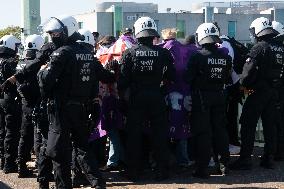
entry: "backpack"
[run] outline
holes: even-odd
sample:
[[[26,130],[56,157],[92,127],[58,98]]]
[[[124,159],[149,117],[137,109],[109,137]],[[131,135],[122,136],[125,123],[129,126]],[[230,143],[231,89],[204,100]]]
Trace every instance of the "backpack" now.
[[[225,38],[221,40],[223,40],[229,42],[233,49],[234,53],[234,62],[233,67],[235,71],[237,74],[241,74],[243,69],[244,63],[245,65],[247,55],[249,51],[249,49],[241,43],[237,41],[234,37],[228,37],[227,35],[228,39]]]

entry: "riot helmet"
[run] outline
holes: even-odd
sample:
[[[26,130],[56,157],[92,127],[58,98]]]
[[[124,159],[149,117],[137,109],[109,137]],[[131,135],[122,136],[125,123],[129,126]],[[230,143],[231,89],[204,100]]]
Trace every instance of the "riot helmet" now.
[[[19,46],[20,48],[21,43],[19,39],[12,35],[7,35],[3,36],[0,40],[0,53],[2,54],[6,54],[15,55],[18,51]]]
[[[62,16],[54,17],[52,17],[43,24],[40,27],[43,33],[49,33],[51,37],[52,42],[57,46],[61,46],[69,39],[77,40],[78,36],[80,36],[78,33],[79,27],[77,22],[75,18],[71,16],[63,15]]]
[[[262,17],[260,17],[256,19],[251,23],[249,30],[250,31],[250,35],[254,38],[256,38],[263,37],[269,35],[274,35],[274,36],[278,34],[278,32],[274,29],[273,28],[271,20],[267,19],[269,18]]]
[[[24,55],[26,59],[34,59],[36,55],[36,51],[39,51],[42,46],[43,46],[44,42],[44,41],[43,37],[39,35],[33,34],[34,35],[30,35],[26,38],[24,46],[25,55]]]
[[[220,43],[221,41],[219,37],[219,30],[216,26],[215,24],[211,23],[203,23],[197,28],[196,33],[196,41],[199,45],[210,44]]]
[[[159,36],[158,32],[157,31],[157,26],[155,22],[152,18],[148,17],[140,17],[134,24],[134,34],[137,39],[139,38],[146,37],[154,37]]]
[[[76,41],[80,43],[89,49],[89,50],[94,51],[95,40],[94,36],[90,30],[86,29],[81,29],[77,31],[82,35],[82,38],[83,39]]]

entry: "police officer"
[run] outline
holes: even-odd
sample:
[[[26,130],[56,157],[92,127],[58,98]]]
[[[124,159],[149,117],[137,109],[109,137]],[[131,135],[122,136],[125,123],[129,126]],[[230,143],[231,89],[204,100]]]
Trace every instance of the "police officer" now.
[[[224,174],[227,165],[229,160],[229,146],[227,133],[225,125],[225,112],[226,96],[224,91],[225,87],[230,81],[232,67],[231,58],[223,53],[215,44],[220,42],[220,41],[218,28],[212,23],[203,23],[197,28],[196,35],[197,42],[202,48],[189,59],[185,75],[185,79],[189,84],[191,88],[192,103],[191,128],[193,138],[195,142],[196,164],[196,169],[192,176],[203,178],[209,178],[208,165],[210,160],[212,149],[214,149],[215,154],[221,156],[218,168],[219,171]]]
[[[36,133],[43,137],[42,144],[40,150],[39,156],[37,161],[41,163],[38,167],[38,180],[41,185],[41,181],[49,181],[52,175],[51,173],[52,169],[52,164],[51,159],[47,158],[45,154],[46,144],[48,132],[48,126],[49,124],[47,118],[46,105],[46,101],[43,95],[36,106],[34,113],[37,112],[37,119],[34,126],[38,129]],[[14,84],[18,81],[24,81],[29,80],[37,75],[37,73],[42,65],[46,63],[49,59],[49,55],[57,48],[54,43],[50,42],[43,45],[41,49],[36,53],[36,58],[31,60],[26,60],[25,66],[14,75],[10,77],[6,80],[2,86]],[[39,112],[36,110],[40,110]]]
[[[84,175],[83,174],[78,161],[77,160],[78,155],[78,151],[75,143],[73,143],[72,160],[72,167],[71,165],[72,173],[72,185],[74,188],[79,186],[83,183],[84,184],[86,180]],[[92,33],[87,29],[81,29],[77,31],[82,35],[82,39],[77,41],[82,47],[87,49],[91,53],[94,55],[94,49],[95,39]],[[92,103],[90,109],[89,107],[86,113],[90,116],[88,116],[88,122],[91,123],[98,123],[100,120],[100,105],[96,102],[98,101],[94,101],[94,103]],[[90,132],[94,129],[95,125],[93,124],[89,124],[88,126]],[[97,85],[97,90],[99,90],[99,85],[98,87]],[[87,133],[89,137],[91,133]],[[95,59],[98,64],[98,61],[95,57]],[[96,92],[97,95],[99,91]]]
[[[35,74],[23,80],[18,78],[18,91],[22,99],[22,122],[20,134],[21,134],[19,143],[18,152],[18,177],[20,178],[27,177],[32,175],[32,171],[28,169],[26,164],[29,159],[31,159],[31,151],[33,146],[34,130],[34,126],[32,122],[32,113],[35,106],[38,102],[40,95],[39,89],[36,76]],[[24,47],[25,57],[24,64],[28,64],[28,61],[36,58],[36,51],[40,50],[40,49],[44,43],[44,39],[39,35],[34,34],[27,37],[25,41]]]
[[[15,161],[17,157],[17,148],[19,140],[19,130],[21,122],[21,118],[20,99],[17,92],[16,86],[10,85],[6,85],[2,87],[3,95],[0,100],[1,107],[1,111],[3,111],[3,118],[5,118],[5,133],[6,131],[4,142],[4,160],[3,171],[5,174],[15,172],[17,171],[17,167]],[[17,63],[18,63],[16,56],[17,51],[17,47],[20,43],[19,39],[14,36],[10,35],[6,35],[0,39],[0,70],[2,83],[16,72]]]
[[[168,132],[166,106],[163,95],[160,88],[161,82],[164,80],[173,81],[175,78],[175,70],[173,64],[174,61],[168,50],[153,45],[153,38],[159,35],[157,32],[157,26],[153,19],[149,17],[141,17],[134,23],[134,32],[139,44],[125,51],[122,58],[122,68],[119,77],[118,88],[123,98],[123,93],[129,88],[130,90],[128,118],[126,129],[127,133],[126,152],[126,161],[128,164],[128,175],[129,179],[136,180],[138,179],[140,168],[140,160],[142,152],[142,132],[145,120],[150,120],[152,133],[154,135],[153,140],[153,148],[158,166],[156,177],[159,180],[166,178],[168,172],[167,168],[169,151],[167,146]]]
[[[279,97],[277,105],[279,105],[277,107],[279,111],[279,114],[277,118],[277,144],[276,151],[275,155],[274,160],[279,161],[284,161],[284,121],[283,117],[284,113],[284,95],[283,97],[284,91],[284,85],[282,84],[283,80],[283,77],[281,80],[281,85],[278,87],[277,88],[279,96],[277,97]],[[274,29],[280,34],[274,38],[277,43],[277,47],[278,46],[283,48],[278,49],[281,51],[282,49],[282,52],[278,52],[276,56],[277,56],[277,63],[282,64],[284,64],[282,59],[284,50],[283,51],[284,31],[284,27],[281,23],[276,21],[272,21],[273,30]],[[278,66],[281,70],[282,69],[280,65]]]
[[[70,133],[78,152],[77,159],[81,168],[86,176],[92,187],[100,188],[104,188],[104,182],[101,174],[98,170],[96,162],[93,158],[93,154],[88,149],[88,131],[86,125],[86,115],[85,108],[86,104],[91,103],[97,92],[97,86],[98,79],[113,82],[115,76],[107,74],[105,70],[101,69],[101,65],[95,61],[92,53],[75,41],[82,37],[78,32],[78,24],[74,18],[70,16],[61,16],[56,18],[52,17],[50,21],[43,26],[43,30],[50,34],[52,40],[56,45],[61,47],[54,51],[51,56],[49,64],[42,67],[38,74],[38,78],[42,89],[48,97],[48,113],[50,121],[46,153],[52,160],[55,173],[56,187],[62,189],[67,189],[72,188],[70,170],[71,155],[70,142]]]
[[[263,118],[262,119],[263,133],[265,142],[264,153],[260,165],[265,168],[273,169],[273,163],[272,159],[275,152],[276,125],[275,121],[276,119],[275,115],[277,114],[276,107],[276,103],[278,94],[276,88],[282,85],[282,77],[283,69],[282,58],[283,47],[275,43],[272,39],[277,33],[272,27],[272,23],[269,19],[262,17],[253,20],[250,26],[250,33],[251,37],[256,43],[250,51],[242,72],[240,83],[245,87],[251,91],[244,104],[240,120],[241,126],[241,150],[239,159],[230,165],[230,169],[251,169],[252,165],[251,156],[253,150],[256,128],[259,117]]]

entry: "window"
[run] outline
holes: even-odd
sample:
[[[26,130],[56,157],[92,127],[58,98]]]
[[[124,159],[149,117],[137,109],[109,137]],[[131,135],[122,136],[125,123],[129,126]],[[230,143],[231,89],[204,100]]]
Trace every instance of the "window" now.
[[[83,22],[78,22],[79,28],[80,29],[84,28],[83,27]]]
[[[228,24],[228,36],[231,37],[235,37],[236,33],[236,21],[229,21]]]
[[[177,34],[177,38],[185,38],[185,32],[186,34],[185,27],[185,21],[183,20],[177,20],[176,26],[178,31]]]

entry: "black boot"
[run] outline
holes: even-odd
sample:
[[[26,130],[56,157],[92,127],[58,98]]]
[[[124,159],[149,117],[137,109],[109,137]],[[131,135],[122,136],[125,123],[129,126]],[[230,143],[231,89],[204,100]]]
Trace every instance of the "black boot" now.
[[[15,173],[17,172],[17,166],[15,162],[12,162],[8,161],[5,159],[3,170],[3,172],[4,174]]]
[[[238,159],[232,163],[230,165],[229,163],[229,168],[232,170],[250,170],[252,169],[252,165],[251,158],[240,158]]]
[[[0,161],[0,170],[3,170],[4,166],[4,160],[5,162],[4,158],[1,158]]]
[[[94,181],[90,182],[91,186],[91,188],[100,189],[106,189],[106,182],[101,178],[102,179],[92,180]]]
[[[49,183],[44,181],[45,182],[39,182],[39,189],[49,189]]]
[[[18,164],[18,178],[27,178],[33,176],[33,171],[28,169],[26,164],[25,162],[21,162],[19,163]]]
[[[74,188],[78,188],[82,185],[88,185],[89,183],[89,182],[86,178],[86,176],[82,173],[78,171],[73,171],[72,169],[71,177],[72,183],[72,187]]]
[[[267,169],[274,169],[274,167],[273,156],[269,155],[264,155],[261,159],[260,166]]]
[[[208,169],[204,168],[200,169],[202,168],[198,168],[193,172],[192,176],[198,178],[204,179],[208,179],[210,176],[208,172]]]
[[[215,174],[224,176],[228,174],[228,171],[227,164],[221,163],[217,163],[216,166],[216,171],[212,173]]]

